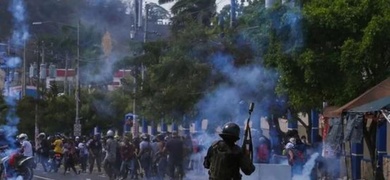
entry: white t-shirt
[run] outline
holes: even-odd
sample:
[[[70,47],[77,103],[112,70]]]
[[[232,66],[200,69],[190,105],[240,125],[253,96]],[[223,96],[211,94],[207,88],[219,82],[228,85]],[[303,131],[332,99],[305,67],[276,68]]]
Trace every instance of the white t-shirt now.
[[[23,150],[23,155],[26,156],[30,157],[33,156],[33,151],[32,146],[30,142],[26,140],[25,140],[21,143]]]
[[[293,144],[294,143],[288,142],[285,147],[286,150],[294,148],[295,145]]]

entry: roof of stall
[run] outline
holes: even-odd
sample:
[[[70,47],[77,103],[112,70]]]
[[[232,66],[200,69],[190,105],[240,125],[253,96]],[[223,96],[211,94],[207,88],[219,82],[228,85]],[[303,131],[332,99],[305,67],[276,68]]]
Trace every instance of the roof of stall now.
[[[335,113],[336,110],[340,108],[336,106],[330,106],[323,109],[323,116],[329,118],[335,117],[339,117],[339,114]]]
[[[390,78],[388,78],[383,81],[365,92],[358,97],[349,102],[343,106],[339,108],[333,112],[334,114],[341,115],[342,112],[366,112],[377,111],[390,105]]]

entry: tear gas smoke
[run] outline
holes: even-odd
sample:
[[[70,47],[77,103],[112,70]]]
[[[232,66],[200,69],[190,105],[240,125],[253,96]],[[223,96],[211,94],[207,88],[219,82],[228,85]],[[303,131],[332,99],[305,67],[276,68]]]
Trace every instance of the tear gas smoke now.
[[[252,101],[256,104],[253,121],[260,121],[260,115],[267,115],[268,109],[271,104],[275,102],[274,99],[276,99],[275,88],[278,76],[275,71],[266,69],[258,65],[252,65],[241,67],[235,67],[233,64],[233,58],[231,55],[220,53],[216,53],[210,57],[217,72],[223,75],[227,83],[223,83],[211,92],[205,95],[203,99],[201,99],[197,105],[197,107],[203,118],[207,118],[209,126],[214,127],[220,126],[229,121],[236,122],[243,127],[247,112],[245,112],[244,117],[239,110],[240,102],[243,101],[248,103]]]
[[[26,13],[25,9],[24,0],[12,0],[8,9],[12,14],[14,20],[12,37],[9,44],[14,46],[15,50],[20,50],[22,46],[27,40],[29,36],[28,27],[26,23],[25,14]],[[11,147],[15,145],[15,137],[18,131],[17,126],[20,120],[16,114],[16,110],[18,94],[13,93],[10,91],[10,87],[11,83],[9,77],[6,80],[4,89],[3,94],[5,102],[8,106],[8,111],[6,115],[6,124],[1,126],[2,129],[4,129],[8,143]],[[8,69],[14,69],[20,67],[21,59],[18,57],[6,57],[6,65]]]
[[[12,0],[8,9],[12,14],[14,22],[14,27],[11,40],[12,44],[21,47],[28,38],[29,37],[28,28],[26,21],[26,14],[25,5],[23,0]]]
[[[295,175],[293,176],[293,180],[311,180],[310,175],[312,171],[315,166],[316,162],[317,157],[318,159],[319,153],[315,153],[311,155],[309,159],[305,164],[303,167],[302,175]]]
[[[247,114],[244,116],[240,115],[239,108],[239,103],[243,101],[247,103],[252,102],[256,104],[252,120],[253,122],[260,121],[261,116],[271,116],[270,107],[276,105],[280,109],[286,108],[286,101],[284,97],[278,97],[275,91],[279,76],[278,72],[272,69],[267,69],[258,64],[252,64],[238,68],[234,64],[234,56],[220,52],[213,55],[210,58],[215,70],[214,74],[222,74],[227,82],[221,84],[212,91],[208,93],[197,103],[196,107],[201,114],[199,119],[208,119],[208,126],[214,133],[214,128],[218,126],[222,126],[225,122],[230,121],[237,122],[240,126],[244,126],[245,119]],[[283,13],[277,12],[271,12],[271,14],[261,14],[270,19],[272,26],[263,24],[267,32],[263,33],[268,35],[271,30],[276,32],[278,36],[283,34],[282,45],[285,53],[290,53],[298,48],[302,48],[304,43],[301,25],[302,15],[299,7],[288,7],[286,6]],[[315,159],[318,157],[318,153],[312,155],[310,159],[306,164],[304,168],[304,174],[300,177],[304,178],[309,178],[310,173],[315,164]],[[261,47],[266,49],[268,45],[264,46],[266,40],[263,42],[252,41],[251,39],[246,38],[243,40],[238,38],[238,41],[250,41],[253,45],[253,49],[258,52],[265,52],[265,50],[260,50],[254,47]],[[208,140],[203,144],[207,147],[214,141],[219,138],[215,136],[204,136],[203,138]],[[245,37],[253,37],[253,35],[244,34],[252,32],[243,31],[240,38]],[[264,54],[256,54],[255,60],[261,60]],[[259,24],[251,24],[256,27]],[[282,163],[287,164],[287,161]]]
[[[21,63],[21,59],[18,57],[9,57],[6,62],[6,66],[9,68],[17,68]]]

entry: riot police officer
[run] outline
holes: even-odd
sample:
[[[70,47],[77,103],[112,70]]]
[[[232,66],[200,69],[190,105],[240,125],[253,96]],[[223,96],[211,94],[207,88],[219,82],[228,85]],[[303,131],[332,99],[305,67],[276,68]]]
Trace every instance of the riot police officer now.
[[[239,139],[240,131],[240,127],[236,124],[231,122],[224,125],[223,129],[221,134],[219,134],[222,139],[215,142],[209,147],[208,151],[203,164],[206,169],[209,169],[209,180],[241,180],[240,168],[245,175],[251,175],[255,171],[255,167],[251,161],[249,156],[245,154],[241,148],[236,143]]]

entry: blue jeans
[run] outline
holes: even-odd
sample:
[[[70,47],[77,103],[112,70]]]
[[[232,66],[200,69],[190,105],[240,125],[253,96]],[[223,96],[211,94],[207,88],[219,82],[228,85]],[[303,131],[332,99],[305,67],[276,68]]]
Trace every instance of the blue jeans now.
[[[135,159],[133,158],[129,160],[123,160],[121,164],[120,171],[121,174],[123,178],[127,178],[128,172],[130,168],[130,172],[132,176],[135,171]]]
[[[158,173],[157,177],[158,175],[157,179],[163,180],[167,171],[166,172],[167,166],[168,165],[167,158],[165,157],[163,157],[159,160],[158,165]]]

